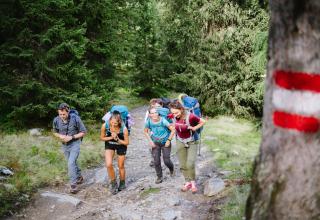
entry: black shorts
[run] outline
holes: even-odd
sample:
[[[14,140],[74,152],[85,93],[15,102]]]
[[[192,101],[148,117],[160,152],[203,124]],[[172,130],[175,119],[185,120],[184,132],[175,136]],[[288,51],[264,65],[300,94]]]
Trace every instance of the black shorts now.
[[[116,151],[117,155],[126,155],[127,147],[128,146],[120,145],[117,146],[113,145],[108,145],[106,142],[105,145],[105,150],[111,150]]]

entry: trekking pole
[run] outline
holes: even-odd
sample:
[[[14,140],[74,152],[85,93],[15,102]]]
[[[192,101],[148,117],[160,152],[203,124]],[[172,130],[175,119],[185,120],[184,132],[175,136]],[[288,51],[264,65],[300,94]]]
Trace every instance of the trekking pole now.
[[[199,138],[198,151],[198,156],[201,156],[200,149],[201,151],[201,133],[199,134]]]

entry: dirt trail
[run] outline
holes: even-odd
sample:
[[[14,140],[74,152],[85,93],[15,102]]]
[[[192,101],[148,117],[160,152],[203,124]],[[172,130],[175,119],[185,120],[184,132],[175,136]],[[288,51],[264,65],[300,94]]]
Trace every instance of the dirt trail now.
[[[75,195],[70,195],[65,192],[66,188],[63,185],[55,188],[48,188],[39,190],[31,204],[17,215],[7,218],[12,220],[21,219],[46,219],[51,220],[74,219],[105,219],[116,220],[120,219],[131,220],[148,220],[163,219],[168,220],[179,219],[194,220],[215,219],[213,210],[214,202],[214,198],[203,196],[203,183],[215,174],[215,169],[212,160],[212,156],[204,145],[201,149],[201,155],[197,159],[197,182],[200,187],[198,194],[185,193],[181,192],[180,188],[184,182],[182,175],[178,168],[178,161],[175,154],[175,148],[173,148],[172,159],[175,165],[176,177],[170,177],[168,169],[164,168],[164,181],[160,184],[154,183],[156,177],[154,168],[149,166],[150,158],[149,148],[142,132],[144,115],[147,107],[140,107],[131,112],[135,120],[130,137],[130,144],[128,148],[126,163],[127,182],[127,189],[115,195],[111,195],[106,185],[106,179],[102,182],[99,178],[106,175],[106,171],[103,167],[84,171],[85,182],[81,187],[81,191]],[[55,193],[60,196],[73,196],[67,198],[67,202],[49,196],[45,197],[45,193]]]

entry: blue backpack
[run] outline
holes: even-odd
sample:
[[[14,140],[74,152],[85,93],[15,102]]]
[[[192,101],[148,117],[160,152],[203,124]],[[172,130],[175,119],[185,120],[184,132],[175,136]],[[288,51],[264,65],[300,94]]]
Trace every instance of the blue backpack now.
[[[80,118],[79,112],[75,109],[70,109],[69,114],[70,116],[74,115],[79,117]]]
[[[182,98],[182,103],[185,108],[185,109],[194,114],[198,116],[199,117],[201,117],[202,113],[201,115],[200,105],[197,99],[193,97],[188,96],[184,96],[186,97]]]
[[[171,118],[168,117],[170,113],[170,110],[167,108],[163,107],[160,107],[156,108],[156,109],[160,116],[164,118],[170,123],[171,123],[173,122]]]
[[[119,112],[122,120],[124,124],[128,130],[128,131],[130,135],[130,129],[131,131],[129,124],[129,112],[127,107],[123,105],[114,105],[110,110],[110,112],[111,114],[115,112]],[[108,125],[109,127],[109,123],[106,123],[106,129],[107,127]]]
[[[121,117],[121,119],[124,120],[122,121],[126,123],[128,119],[128,116],[129,112],[127,107],[123,105],[114,105],[110,110],[111,113],[115,113],[113,112],[118,111],[120,113]]]
[[[189,96],[185,96],[181,101],[186,110],[194,114],[199,117],[202,117],[200,106],[200,105],[197,99],[193,97]],[[202,126],[201,128],[196,131],[199,135],[202,132],[203,128]]]
[[[73,118],[74,118],[74,120],[78,123],[79,118],[80,120],[80,115],[78,111],[75,109],[70,109],[69,112],[70,119]],[[83,139],[83,137],[81,137],[81,142]]]

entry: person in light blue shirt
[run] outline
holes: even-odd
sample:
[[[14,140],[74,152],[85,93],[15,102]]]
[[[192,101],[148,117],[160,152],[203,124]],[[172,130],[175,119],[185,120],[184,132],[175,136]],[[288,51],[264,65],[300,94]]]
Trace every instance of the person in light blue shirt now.
[[[169,168],[171,176],[174,176],[174,166],[170,158],[171,148],[171,141],[175,133],[174,127],[164,118],[159,116],[159,114],[156,107],[150,107],[148,111],[149,115],[145,123],[144,133],[147,139],[151,146],[152,150],[152,155],[154,160],[155,168],[157,176],[156,183],[160,183],[163,181],[163,177],[161,165],[161,151],[163,156],[163,160],[166,166]]]

